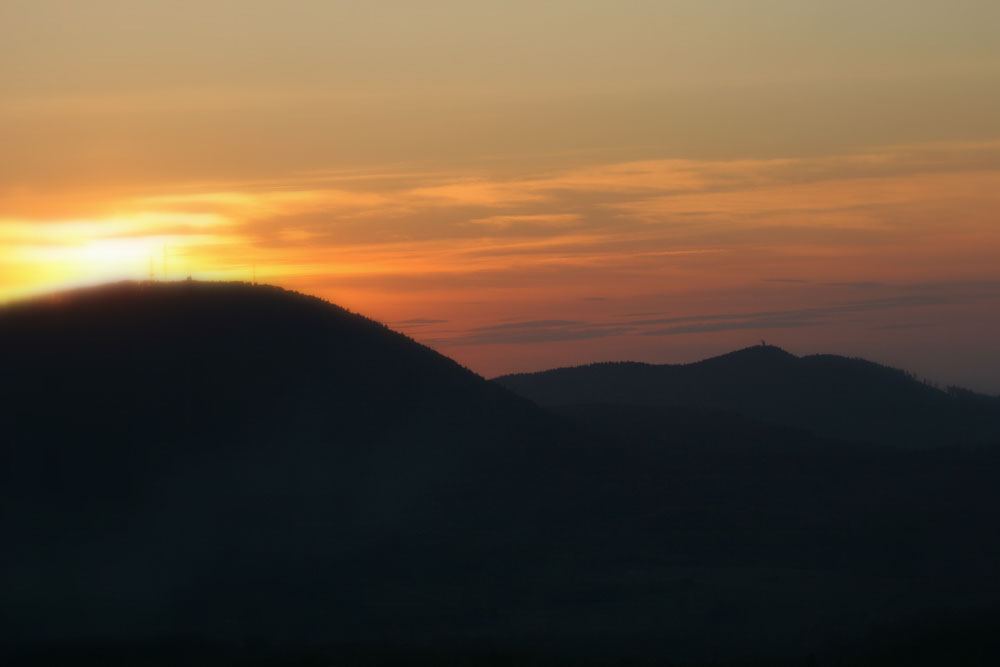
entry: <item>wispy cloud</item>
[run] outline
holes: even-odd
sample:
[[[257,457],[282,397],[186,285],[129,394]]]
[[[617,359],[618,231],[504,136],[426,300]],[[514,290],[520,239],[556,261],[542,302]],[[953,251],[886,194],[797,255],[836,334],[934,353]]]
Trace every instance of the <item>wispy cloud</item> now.
[[[448,320],[442,319],[416,318],[410,318],[412,319],[403,320],[393,323],[399,325],[422,325],[444,323],[448,322]]]
[[[429,339],[430,343],[442,343],[451,346],[465,346],[507,344],[527,344],[582,340],[609,337],[633,332],[635,327],[620,323],[595,323],[580,321],[542,320],[515,322],[474,328],[453,337],[442,339]]]
[[[863,154],[756,160],[644,160],[515,175],[412,172],[402,169],[314,172],[272,180],[195,184],[92,202],[86,216],[67,216],[20,193],[0,192],[0,256],[21,268],[0,272],[8,296],[29,285],[89,276],[109,264],[134,277],[146,277],[151,256],[158,262],[166,245],[171,268],[209,278],[247,278],[255,265],[258,278],[316,291],[360,309],[381,308],[391,322],[443,347],[584,340],[627,336],[653,337],[753,329],[820,327],[843,321],[846,315],[945,305],[959,293],[956,281],[978,283],[982,292],[999,279],[995,258],[1000,249],[1000,231],[993,212],[1000,209],[1000,144],[897,146]],[[748,312],[702,310],[694,295],[743,294],[743,303],[770,293],[774,308]],[[672,313],[631,317],[610,312],[656,312],[660,294],[688,294]],[[458,303],[492,303],[503,312],[463,311]],[[522,311],[518,325],[495,327],[489,323]],[[924,284],[903,294],[893,285]],[[418,318],[420,312],[441,313],[439,318]]]
[[[699,333],[749,329],[777,329],[794,327],[821,326],[834,323],[841,317],[848,314],[940,305],[956,301],[955,297],[922,294],[897,296],[844,303],[837,303],[816,307],[780,311],[714,314],[631,321],[633,325],[642,326],[672,324],[676,326],[642,330],[641,335],[654,336]]]
[[[648,313],[620,316],[603,321],[561,320],[522,320],[475,327],[446,338],[433,338],[433,342],[456,346],[537,343],[602,338],[626,335],[651,336],[668,336],[748,330],[766,330],[827,326],[842,323],[845,317],[854,314],[931,307],[956,303],[976,297],[938,294],[899,294],[894,296],[847,302],[833,302],[822,306],[770,311],[698,314],[649,318]],[[924,326],[912,324],[895,324],[873,327],[873,330],[891,330]],[[905,286],[896,286],[896,291],[905,291]]]

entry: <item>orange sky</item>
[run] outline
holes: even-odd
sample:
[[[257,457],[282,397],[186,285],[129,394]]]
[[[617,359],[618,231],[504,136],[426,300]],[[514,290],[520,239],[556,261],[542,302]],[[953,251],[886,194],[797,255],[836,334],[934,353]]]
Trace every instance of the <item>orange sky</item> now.
[[[992,33],[1000,12],[992,2],[861,3],[631,2],[429,2],[416,12],[412,3],[308,2],[92,3],[8,1],[0,14],[0,300],[67,285],[121,278],[158,278],[249,279],[255,266],[258,279],[313,293],[386,322],[486,375],[607,359],[681,362],[766,340],[798,353],[827,352],[857,355],[904,367],[933,380],[1000,392],[1000,49]]]

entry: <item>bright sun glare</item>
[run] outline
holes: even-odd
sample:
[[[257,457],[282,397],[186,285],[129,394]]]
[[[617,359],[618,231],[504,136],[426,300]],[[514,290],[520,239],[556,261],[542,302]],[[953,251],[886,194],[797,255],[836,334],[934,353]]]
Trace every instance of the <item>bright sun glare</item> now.
[[[53,221],[42,223],[14,220],[2,220],[0,239],[8,248],[8,265],[1,269],[0,301],[77,285],[97,283],[111,280],[178,279],[196,272],[216,277],[217,269],[199,249],[233,241],[213,233],[211,229],[227,222],[219,216],[194,214],[138,213],[108,218]]]

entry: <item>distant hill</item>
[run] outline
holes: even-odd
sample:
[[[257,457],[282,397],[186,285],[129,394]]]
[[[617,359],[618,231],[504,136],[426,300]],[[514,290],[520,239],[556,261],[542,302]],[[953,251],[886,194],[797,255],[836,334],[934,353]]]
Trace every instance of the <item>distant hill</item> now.
[[[183,282],[114,284],[0,307],[0,664],[382,664],[385,653],[407,656],[478,655],[444,664],[516,664],[507,653],[566,658],[563,665],[599,657],[702,661],[741,656],[803,656],[891,621],[903,623],[923,610],[971,609],[1000,600],[997,580],[1000,450],[931,449],[917,452],[850,443],[714,408],[613,405],[544,409],[372,320],[312,297],[260,284]],[[764,353],[794,365],[795,358],[768,348]]]
[[[796,356],[774,346],[756,346],[688,365],[656,365],[637,363],[603,363],[495,378],[496,383],[545,407],[590,404],[686,407],[723,410],[780,425],[806,429],[823,437],[882,443],[914,448],[960,445],[1000,445],[1000,399],[957,389],[943,391],[919,381],[906,372],[859,359],[828,355]]]

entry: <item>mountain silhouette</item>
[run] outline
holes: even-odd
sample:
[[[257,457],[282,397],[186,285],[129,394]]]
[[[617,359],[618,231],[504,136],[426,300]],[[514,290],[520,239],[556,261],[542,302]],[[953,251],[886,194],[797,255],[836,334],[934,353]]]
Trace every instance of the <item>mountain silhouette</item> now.
[[[305,664],[380,662],[381,651],[438,655],[480,655],[450,664],[510,664],[504,653],[596,659],[705,660],[752,655],[795,657],[927,610],[971,610],[1000,600],[994,569],[1000,553],[997,449],[932,448],[919,451],[851,443],[715,408],[618,405],[542,408],[383,325],[318,299],[261,284],[192,282],[124,283],[63,293],[0,307],[0,662],[35,664],[265,664],[236,659],[291,653],[313,655]],[[704,363],[754,372],[802,361],[770,347]]]
[[[373,321],[317,299],[272,287],[191,282],[127,283],[69,292],[0,309],[2,487],[4,543],[19,545],[2,553],[4,630],[17,637],[99,636],[162,631],[309,636],[329,613],[345,625],[332,634],[366,636],[350,624],[385,616],[377,601],[384,586],[421,564],[433,572],[445,566],[430,562],[445,553],[457,558],[449,537],[503,529],[518,517],[517,497],[495,491],[529,484],[533,469],[550,469],[536,443],[554,443],[552,419],[526,400],[488,382],[449,359]],[[391,622],[420,631],[418,603],[391,605]],[[327,568],[350,570],[351,576],[334,576]],[[540,495],[527,493],[525,503],[538,502]],[[294,613],[282,608],[295,599]]]
[[[798,357],[776,347],[760,345],[691,364],[677,365],[655,365],[639,363],[603,363],[495,378],[495,382],[539,404],[548,406],[595,405],[669,406],[723,410],[775,424],[807,429],[823,437],[890,444],[907,448],[1000,444],[1000,399],[958,389],[943,391],[919,381],[905,372],[868,361],[832,355],[814,355]]]

